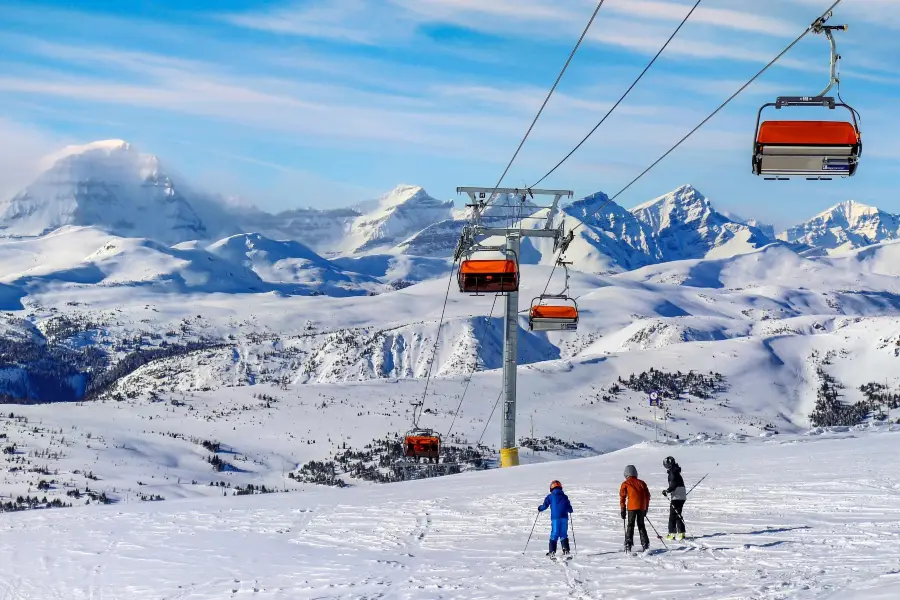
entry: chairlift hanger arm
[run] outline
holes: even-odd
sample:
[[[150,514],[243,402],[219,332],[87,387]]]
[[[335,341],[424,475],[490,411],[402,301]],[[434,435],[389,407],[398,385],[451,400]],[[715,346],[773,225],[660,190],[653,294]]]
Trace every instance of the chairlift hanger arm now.
[[[830,49],[830,66],[829,83],[819,95],[824,96],[836,85],[841,84],[837,73],[837,69],[838,63],[841,57],[836,48],[836,41],[832,32],[835,31],[847,31],[848,25],[825,25],[826,21],[833,15],[831,10],[811,25],[810,30],[816,34],[824,34],[829,43]]]

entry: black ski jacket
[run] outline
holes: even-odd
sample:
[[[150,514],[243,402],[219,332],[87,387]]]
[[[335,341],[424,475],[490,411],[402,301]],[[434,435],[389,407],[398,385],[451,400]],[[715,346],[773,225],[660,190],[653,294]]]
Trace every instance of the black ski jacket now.
[[[667,470],[668,476],[668,486],[667,491],[671,500],[686,500],[687,494],[684,481],[681,472],[681,467],[676,463],[671,469]]]

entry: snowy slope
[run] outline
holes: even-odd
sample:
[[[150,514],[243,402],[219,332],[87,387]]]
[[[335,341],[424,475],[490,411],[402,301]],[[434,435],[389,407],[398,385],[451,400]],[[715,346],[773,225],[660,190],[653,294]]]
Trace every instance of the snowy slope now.
[[[732,221],[750,226],[758,229],[768,238],[774,240],[776,239],[776,234],[774,226],[770,224],[762,222],[754,218],[746,218],[729,211],[720,211],[722,215],[723,215]]]
[[[367,285],[369,290],[373,291],[380,288],[377,280],[363,275],[346,273],[299,242],[291,241],[275,241],[258,234],[240,234],[218,241],[206,248],[212,254],[236,264],[248,267],[264,281],[271,283],[302,284],[312,291],[333,296],[362,291],[361,283]]]
[[[0,230],[7,235],[39,235],[66,225],[96,226],[117,235],[150,238],[167,244],[206,237],[206,228],[179,189],[163,169],[155,156],[140,153],[122,140],[109,140],[64,149],[55,163],[32,184],[12,198],[0,203]]]
[[[841,254],[863,247],[883,242],[900,239],[900,216],[851,200],[837,204],[809,220],[787,230],[778,236],[780,239],[822,250],[828,254]]]
[[[94,507],[78,511],[54,510],[4,516],[5,528],[0,534],[0,588],[9,600],[64,597],[155,598],[420,598],[665,598],[675,600],[739,598],[893,599],[898,584],[896,535],[900,511],[896,499],[897,462],[874,460],[893,453],[900,433],[878,431],[724,443],[700,441],[673,447],[646,444],[597,458],[456,476],[452,479],[415,482],[354,490],[318,490],[305,493]],[[652,490],[649,518],[657,529],[665,528],[666,504],[657,492],[667,483],[660,463],[667,454],[677,456],[689,486],[709,472],[709,476],[691,495],[684,512],[690,539],[662,546],[651,531],[651,554],[642,558],[623,555],[617,493],[624,465],[634,463]],[[576,553],[571,563],[553,564],[546,557],[547,516],[538,517],[534,535],[528,543],[536,508],[552,479],[561,479],[574,507],[570,534]]]

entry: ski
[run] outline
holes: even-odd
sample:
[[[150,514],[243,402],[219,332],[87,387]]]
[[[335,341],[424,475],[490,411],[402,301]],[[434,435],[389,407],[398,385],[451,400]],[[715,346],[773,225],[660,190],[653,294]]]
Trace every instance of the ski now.
[[[556,562],[561,560],[566,561],[573,560],[574,556],[570,554],[568,555],[561,555],[563,556],[555,555],[548,555],[548,558],[553,561]]]

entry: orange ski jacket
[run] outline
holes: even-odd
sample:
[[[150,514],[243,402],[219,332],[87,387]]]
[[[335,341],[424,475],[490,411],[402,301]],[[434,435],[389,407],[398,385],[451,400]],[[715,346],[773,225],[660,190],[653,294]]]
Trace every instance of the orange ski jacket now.
[[[620,485],[620,507],[629,510],[648,510],[650,499],[650,493],[646,484],[643,480],[633,477],[629,477]]]

